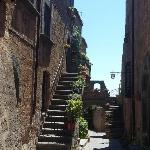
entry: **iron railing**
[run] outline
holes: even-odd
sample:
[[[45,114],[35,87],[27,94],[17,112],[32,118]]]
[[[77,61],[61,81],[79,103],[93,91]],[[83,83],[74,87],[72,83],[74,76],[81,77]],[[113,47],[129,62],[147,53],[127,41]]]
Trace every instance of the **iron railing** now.
[[[51,88],[51,95],[50,99],[52,99],[53,96],[55,91],[60,77],[64,69],[64,55],[63,55],[60,60],[59,63],[59,64],[56,71],[54,76],[53,81]]]

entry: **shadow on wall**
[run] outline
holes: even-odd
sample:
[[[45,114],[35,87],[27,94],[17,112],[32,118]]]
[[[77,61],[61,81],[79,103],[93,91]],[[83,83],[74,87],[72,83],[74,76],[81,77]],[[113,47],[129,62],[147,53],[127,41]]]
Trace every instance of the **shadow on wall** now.
[[[5,32],[5,28],[6,16],[6,6],[4,0],[0,0],[0,37],[3,37]]]
[[[18,75],[19,71],[19,64],[16,57],[14,56],[16,55],[12,55],[13,71],[14,75],[14,79],[16,92],[17,106],[20,101],[21,103],[21,100],[19,94],[20,93],[19,88],[19,73]]]

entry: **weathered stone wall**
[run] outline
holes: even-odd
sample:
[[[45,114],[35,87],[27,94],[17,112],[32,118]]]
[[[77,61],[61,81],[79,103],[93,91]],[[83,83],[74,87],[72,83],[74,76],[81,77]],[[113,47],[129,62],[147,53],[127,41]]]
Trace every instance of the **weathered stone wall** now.
[[[3,44],[1,43],[2,41],[0,43],[1,52],[0,50],[0,61],[1,59],[0,66],[0,73],[1,71],[0,78],[0,82],[1,86],[0,91],[0,146],[2,150],[19,149],[21,149],[21,135],[20,133],[21,125],[20,123],[21,119],[19,116],[19,109],[17,106],[17,102],[15,92],[15,88],[13,70],[11,56],[11,52],[8,50],[7,43],[3,41]]]
[[[150,1],[148,0],[141,0],[143,1],[138,0],[134,1],[134,24],[134,28],[132,28],[133,24],[132,20],[133,10],[132,3],[133,1],[127,0],[126,8],[126,31],[124,47],[123,60],[123,72],[126,61],[133,61],[132,58],[132,44],[134,44],[134,91],[135,111],[135,131],[136,141],[141,144],[142,144],[143,140],[143,130],[147,130],[147,134],[150,130],[150,126],[149,111],[150,110],[149,103],[149,87],[150,72],[148,75],[148,70],[150,70],[149,65],[150,60],[146,59],[146,57],[150,55],[150,5]],[[131,104],[132,103],[128,104],[126,103],[124,99],[126,109],[124,109],[125,113],[125,117],[128,113],[128,118],[130,118],[130,113],[132,109],[128,110],[133,107],[128,106],[130,107],[127,108],[126,106]],[[128,131],[132,128],[129,126],[129,121],[127,120],[129,119],[125,120],[125,127],[126,125]],[[134,43],[131,42],[133,42],[132,37],[132,29],[134,29]],[[145,110],[145,118],[143,118],[143,113]],[[145,103],[145,107],[143,107],[143,102]],[[145,64],[148,64],[146,69]],[[147,124],[145,128],[144,124]],[[144,74],[146,74],[145,78]],[[149,137],[150,139],[150,135],[148,135]],[[145,86],[148,85],[147,87]],[[130,125],[132,124],[133,122]]]
[[[126,96],[128,92],[126,87],[125,87],[127,82],[131,85],[132,84],[128,82],[132,79],[128,79],[124,76],[126,76],[126,67],[127,63],[131,63],[129,64],[132,65],[132,2],[131,0],[127,0],[126,3],[126,18],[125,31],[125,35],[123,48],[122,65],[122,93],[124,96],[123,101],[124,119],[124,134],[130,141],[131,137],[132,129],[132,123],[131,125],[132,119],[132,98],[126,97]],[[130,71],[130,78],[132,78],[131,71],[132,70],[128,70],[129,73]],[[128,81],[126,81],[124,80],[128,80]]]
[[[4,37],[0,38],[0,78],[0,82],[1,86],[0,91],[0,145],[1,149],[8,150],[35,149],[35,144],[36,134],[38,125],[38,118],[31,121],[32,117],[32,111],[33,89],[33,60],[33,53],[35,44],[33,38],[33,41],[23,34],[14,29],[12,25],[12,20],[13,14],[15,7],[14,3],[8,1],[6,4],[6,24],[5,33]],[[36,20],[35,22],[31,25],[36,26]],[[33,37],[36,37],[35,32]],[[24,23],[20,22],[20,25]],[[16,5],[17,7],[17,2]]]
[[[150,55],[150,1],[148,0],[144,0],[142,1],[138,0],[136,1],[135,2],[135,63],[135,77],[134,75],[135,82],[134,86],[135,90],[135,94],[136,106],[135,104],[136,112],[136,131],[137,141],[142,141],[143,133],[142,129],[143,125],[142,119],[143,113],[142,109],[150,110],[148,109],[150,109],[148,101],[147,102],[145,100],[144,96],[148,95],[149,91],[145,91],[147,90],[146,88],[148,87],[142,87],[147,85],[143,85],[144,74],[145,66],[146,60],[146,56]],[[150,121],[149,116],[148,118],[149,111],[147,111],[147,119],[144,121],[147,122],[149,124],[148,122]],[[142,108],[143,102],[141,101],[145,101],[146,103],[146,107],[149,107],[147,108]],[[150,72],[146,81],[149,85],[150,83],[150,81],[147,79],[149,78],[150,80]],[[140,113],[137,112],[141,111],[140,112]],[[150,66],[149,69],[150,71]],[[149,130],[150,130],[150,129],[146,129]],[[144,88],[144,92],[143,90]]]
[[[55,78],[59,65],[60,61],[62,58],[63,56],[63,64],[64,72],[66,69],[66,52],[64,48],[64,46],[67,42],[68,37],[71,31],[70,26],[70,20],[67,11],[67,7],[65,4],[61,6],[61,10],[60,7],[60,2],[58,1],[53,1],[53,5],[52,18],[51,23],[52,21],[52,27],[51,39],[54,44],[51,50],[50,49],[51,53],[50,56],[47,57],[50,57],[50,62],[48,66],[46,67],[39,67],[38,72],[38,98],[40,102],[41,106],[42,104],[41,100],[42,92],[42,84],[43,78],[42,80],[43,74],[44,70],[45,71],[49,72],[50,76],[50,92],[53,87],[53,82]],[[64,11],[64,12],[62,11],[63,9]]]
[[[141,90],[141,80],[143,68],[144,60],[145,56],[149,54],[147,53],[150,52],[150,18],[149,11],[150,13],[150,1],[146,0],[143,0],[142,2],[138,0],[138,1],[135,2],[135,91],[136,93]]]
[[[3,19],[0,22],[4,24],[0,31],[0,85],[1,83],[0,93],[0,149],[9,150],[24,150],[35,149],[39,130],[41,124],[40,120],[41,118],[42,96],[43,72],[46,71],[50,74],[50,78],[49,82],[50,86],[49,90],[51,95],[54,79],[59,66],[60,61],[63,55],[64,60],[62,64],[64,72],[66,68],[66,52],[64,46],[67,42],[68,37],[71,33],[71,21],[68,12],[67,5],[67,1],[60,2],[60,0],[53,0],[52,28],[52,32],[51,39],[54,45],[50,51],[50,61],[48,66],[39,66],[37,69],[37,83],[36,98],[36,102],[34,102],[34,83],[36,75],[35,67],[35,52],[36,44],[37,36],[36,38],[37,26],[37,13],[33,13],[34,9],[29,16],[31,8],[26,7],[27,1],[22,1],[18,0],[16,1],[6,1],[6,11],[1,11],[2,9],[0,7],[0,15]],[[33,115],[33,107],[35,107],[35,112]],[[1,4],[0,6],[5,9]],[[4,3],[4,0],[0,1]]]

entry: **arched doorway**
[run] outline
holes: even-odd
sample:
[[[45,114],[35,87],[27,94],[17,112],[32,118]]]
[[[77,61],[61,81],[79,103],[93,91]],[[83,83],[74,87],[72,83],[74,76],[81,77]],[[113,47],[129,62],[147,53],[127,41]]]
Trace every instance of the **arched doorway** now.
[[[143,72],[142,77],[142,130],[143,138],[142,136],[143,143],[144,145],[148,145],[150,142],[150,55],[148,54],[147,54],[144,60]]]
[[[95,83],[94,86],[94,91],[96,89],[100,90],[101,88],[100,84],[99,83]]]

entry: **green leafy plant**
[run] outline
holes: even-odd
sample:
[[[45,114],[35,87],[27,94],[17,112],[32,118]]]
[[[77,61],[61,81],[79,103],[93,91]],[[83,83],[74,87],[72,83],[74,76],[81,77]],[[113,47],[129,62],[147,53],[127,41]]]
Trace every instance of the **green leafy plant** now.
[[[80,48],[81,40],[81,30],[80,32],[79,27],[75,26],[73,27],[73,31],[71,43],[72,49],[73,49],[79,52]]]
[[[77,94],[73,94],[70,100],[68,100],[68,105],[66,111],[68,115],[69,119],[70,120],[74,121],[82,115],[83,105],[83,103],[81,99],[81,96]]]
[[[87,68],[83,65],[81,64],[79,64],[78,69],[79,74],[84,71],[86,71]]]
[[[68,8],[70,11],[74,12],[75,8],[73,7],[68,7]]]
[[[79,137],[83,139],[84,138],[86,138],[88,133],[88,124],[86,120],[82,117],[80,117],[79,124]]]
[[[89,61],[89,59],[85,53],[81,52],[80,55],[81,60],[87,62]]]
[[[74,81],[72,85],[73,89],[73,91],[79,94],[81,94],[82,90],[85,85],[85,81],[82,76],[79,76],[77,81]]]

